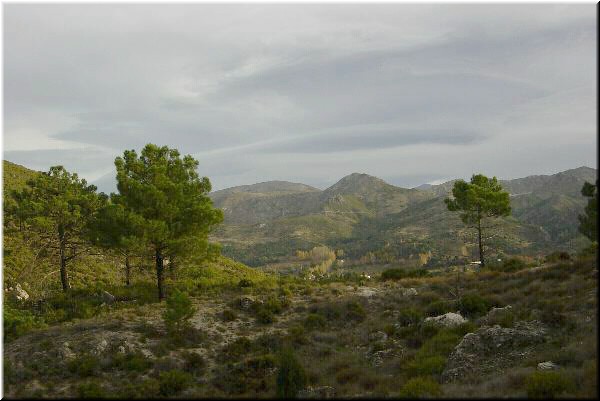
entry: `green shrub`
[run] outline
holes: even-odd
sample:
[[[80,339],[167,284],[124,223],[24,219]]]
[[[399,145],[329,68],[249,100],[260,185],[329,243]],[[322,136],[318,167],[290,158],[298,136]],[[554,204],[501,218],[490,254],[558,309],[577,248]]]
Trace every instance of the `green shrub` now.
[[[247,279],[241,279],[238,283],[238,287],[242,288],[247,287],[252,287],[253,285],[252,281],[251,281]]]
[[[363,306],[357,302],[348,302],[346,305],[346,314],[345,316],[347,320],[361,322],[366,318],[366,312]]]
[[[424,318],[423,313],[419,310],[415,308],[407,308],[401,310],[398,317],[398,322],[403,326],[408,326],[412,325],[417,324]]]
[[[160,395],[160,385],[158,380],[151,378],[140,381],[128,382],[122,387],[119,393],[119,398],[130,399],[143,399],[158,398]]]
[[[280,352],[278,360],[278,372],[276,381],[277,387],[277,396],[280,398],[295,398],[298,392],[306,386],[307,379],[306,374],[302,366],[298,361],[290,348],[285,348]]]
[[[193,377],[189,373],[182,371],[174,369],[166,372],[161,372],[159,376],[159,391],[161,395],[166,396],[173,396],[178,394],[182,391],[189,387],[193,382]]]
[[[424,277],[429,275],[428,271],[424,269],[410,269],[393,268],[382,271],[381,278],[383,281],[392,280],[398,280],[406,278]]]
[[[183,352],[182,356],[184,360],[184,370],[189,373],[196,375],[199,375],[205,372],[206,366],[206,362],[204,358],[199,354],[195,352]]]
[[[572,380],[565,376],[561,372],[555,371],[536,371],[525,380],[527,395],[530,398],[554,398],[572,390],[574,387]]]
[[[93,355],[85,354],[75,358],[68,362],[67,367],[70,372],[78,375],[81,377],[87,377],[92,376],[96,373],[100,366],[100,362],[98,358]]]
[[[560,251],[556,251],[551,253],[544,258],[545,261],[549,263],[559,262],[563,262],[571,260],[571,256],[568,252]]]
[[[440,300],[433,302],[427,306],[425,313],[426,315],[431,317],[436,316],[442,315],[446,313],[451,312],[456,310],[456,306],[453,302]]]
[[[256,314],[257,321],[260,323],[265,324],[269,324],[274,322],[275,321],[275,317],[271,309],[265,308],[259,308]]]
[[[5,341],[10,341],[34,329],[41,328],[46,326],[42,319],[39,319],[30,312],[26,310],[17,309],[4,302],[3,319],[4,324],[3,328]]]
[[[430,377],[414,377],[406,382],[399,393],[398,396],[402,398],[433,398],[441,396],[442,392],[439,384]]]
[[[493,307],[501,306],[497,301],[482,297],[477,294],[467,294],[462,296],[459,302],[458,308],[461,313],[465,316],[473,318],[478,317],[484,315]]]
[[[509,258],[504,260],[500,263],[492,263],[488,264],[487,269],[491,271],[508,273],[518,271],[528,267],[527,263],[521,259],[517,258]]]
[[[442,373],[446,364],[446,357],[439,355],[427,356],[423,356],[417,355],[414,359],[407,364],[405,368],[407,372],[410,376],[416,376],[439,375]]]
[[[315,329],[323,328],[326,326],[326,322],[325,318],[321,315],[312,313],[314,314],[309,314],[306,318],[304,322],[305,327],[310,330]]]
[[[229,309],[225,309],[227,310],[223,311],[222,316],[223,320],[228,322],[233,321],[234,321],[237,319],[237,315],[236,314],[233,310]]]
[[[308,340],[306,335],[306,331],[304,326],[298,325],[297,324],[289,327],[288,332],[288,338],[293,344],[302,345],[307,344]]]
[[[112,365],[118,369],[123,370],[130,371],[143,372],[147,370],[152,366],[152,362],[144,355],[140,352],[136,352],[136,353],[118,354],[114,357],[112,361]]]
[[[107,396],[103,389],[98,383],[94,382],[88,382],[86,383],[82,383],[77,386],[77,391],[78,397],[83,398],[106,398]]]
[[[163,315],[164,322],[170,332],[179,332],[189,327],[189,319],[195,314],[195,309],[192,304],[191,300],[187,294],[178,290],[174,290],[172,294],[167,298],[166,305],[166,309]]]
[[[239,337],[235,340],[224,347],[222,356],[221,360],[236,359],[242,356],[249,353],[252,348],[252,342],[246,337]]]

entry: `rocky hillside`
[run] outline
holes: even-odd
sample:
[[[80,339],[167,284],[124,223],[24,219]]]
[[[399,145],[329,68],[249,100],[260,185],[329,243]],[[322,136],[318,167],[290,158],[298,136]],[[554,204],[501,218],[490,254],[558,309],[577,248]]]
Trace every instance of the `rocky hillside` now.
[[[448,212],[443,201],[451,190],[455,180],[438,185],[421,186],[414,189],[399,188],[370,175],[353,173],[323,191],[312,188],[290,193],[283,184],[278,192],[278,182],[268,183],[268,191],[260,192],[266,183],[223,190],[210,194],[216,205],[225,211],[225,224],[216,232],[214,238],[225,244],[225,252],[252,264],[260,264],[268,248],[272,258],[274,249],[282,256],[294,254],[294,247],[307,248],[321,244],[343,249],[346,255],[358,258],[369,252],[386,252],[388,259],[410,257],[425,253],[451,258],[465,256],[464,245],[470,234],[464,228],[456,214]],[[578,217],[587,202],[579,193],[585,181],[595,182],[596,170],[584,166],[552,175],[528,177],[500,182],[511,195],[513,214],[500,222],[501,233],[492,245],[503,253],[545,253],[557,248],[571,251],[586,244],[586,240],[577,232]]]

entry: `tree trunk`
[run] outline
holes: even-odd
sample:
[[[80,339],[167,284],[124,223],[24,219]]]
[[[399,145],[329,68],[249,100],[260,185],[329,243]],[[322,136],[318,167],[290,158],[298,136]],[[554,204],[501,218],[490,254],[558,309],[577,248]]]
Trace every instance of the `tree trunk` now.
[[[479,251],[480,259],[480,266],[483,267],[485,266],[484,252],[482,238],[481,218],[478,218],[478,228],[477,226],[478,234]]]
[[[125,276],[126,286],[130,286],[130,268],[129,259],[129,255],[126,255],[125,258]]]
[[[65,293],[70,289],[70,285],[69,280],[66,264],[65,243],[63,236],[60,240],[60,271],[62,288]]]
[[[159,301],[161,301],[164,299],[163,276],[163,258],[160,250],[158,248],[155,253],[156,259],[157,282],[158,289],[158,293]]]

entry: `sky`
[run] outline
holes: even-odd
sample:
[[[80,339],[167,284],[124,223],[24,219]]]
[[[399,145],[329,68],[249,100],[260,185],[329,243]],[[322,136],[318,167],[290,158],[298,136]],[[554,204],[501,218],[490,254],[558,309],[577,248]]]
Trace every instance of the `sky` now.
[[[278,4],[258,5],[192,4],[170,5],[146,4],[4,4],[4,118],[3,137],[4,159],[42,171],[59,164],[81,175],[107,193],[116,189],[114,159],[128,149],[140,150],[147,143],[170,146],[199,159],[199,173],[210,178],[214,190],[276,179],[298,182],[324,188],[353,172],[372,174],[402,188],[441,182],[478,173],[509,179],[535,174],[549,174],[585,165],[596,168],[597,82],[596,5],[450,4],[440,5],[376,4]]]

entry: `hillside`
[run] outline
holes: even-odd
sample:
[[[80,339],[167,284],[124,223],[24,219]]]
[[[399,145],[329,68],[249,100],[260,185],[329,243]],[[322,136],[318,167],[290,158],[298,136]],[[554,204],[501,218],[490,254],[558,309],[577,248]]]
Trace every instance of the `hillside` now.
[[[19,190],[25,187],[27,181],[35,177],[39,172],[34,171],[20,165],[4,160],[3,161],[3,193],[6,194],[13,190]]]
[[[224,253],[256,266],[286,260],[296,249],[308,249],[321,243],[342,250],[353,258],[359,258],[370,252],[379,252],[383,259],[395,260],[413,259],[426,252],[429,260],[469,257],[474,250],[470,244],[465,251],[465,242],[473,242],[469,232],[465,230],[457,215],[447,211],[442,199],[450,192],[455,180],[438,185],[428,185],[410,189],[393,186],[378,178],[366,174],[352,173],[323,191],[315,190],[294,193],[286,192],[284,185],[279,191],[277,182],[268,183],[268,192],[261,192],[261,185],[236,187],[211,194],[216,206],[225,210],[225,224],[214,233],[214,238],[224,244]],[[491,245],[496,252],[511,254],[528,253],[544,253],[556,248],[571,251],[588,243],[577,231],[577,215],[581,213],[587,201],[579,193],[585,181],[595,182],[596,170],[586,167],[581,167],[552,175],[536,176],[500,181],[511,195],[512,216],[501,222],[499,235]]]

